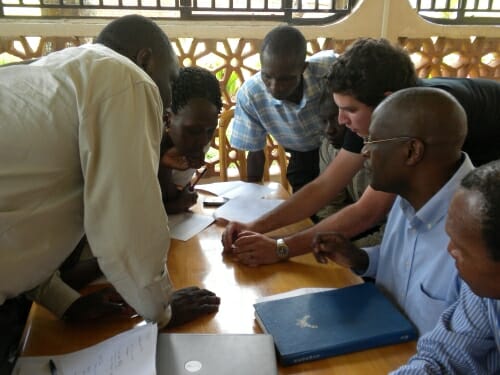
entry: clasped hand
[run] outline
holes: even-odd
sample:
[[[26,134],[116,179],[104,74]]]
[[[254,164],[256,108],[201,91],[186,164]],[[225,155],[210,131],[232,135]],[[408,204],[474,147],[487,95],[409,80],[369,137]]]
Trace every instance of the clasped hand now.
[[[232,257],[234,260],[246,265],[254,267],[259,265],[277,263],[279,260],[276,253],[276,240],[259,233],[254,232],[250,230],[251,225],[237,222],[230,222],[222,234],[223,253]]]

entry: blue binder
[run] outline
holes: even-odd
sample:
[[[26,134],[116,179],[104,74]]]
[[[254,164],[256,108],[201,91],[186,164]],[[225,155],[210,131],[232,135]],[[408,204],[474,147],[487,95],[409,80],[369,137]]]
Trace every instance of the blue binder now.
[[[262,302],[254,304],[257,320],[263,331],[272,335],[281,365],[290,365],[385,345],[404,342],[416,339],[417,332],[414,326],[382,292],[371,282],[358,285],[327,291]]]

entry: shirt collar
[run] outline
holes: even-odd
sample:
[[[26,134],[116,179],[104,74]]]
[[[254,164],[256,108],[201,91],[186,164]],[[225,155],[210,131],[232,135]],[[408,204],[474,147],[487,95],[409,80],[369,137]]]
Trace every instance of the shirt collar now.
[[[470,159],[466,153],[462,151],[462,163],[450,180],[428,201],[416,213],[415,211],[408,201],[401,197],[400,203],[400,207],[412,227],[418,230],[431,230],[438,222],[442,220],[447,213],[452,197],[464,176],[469,172],[474,169],[474,167]]]

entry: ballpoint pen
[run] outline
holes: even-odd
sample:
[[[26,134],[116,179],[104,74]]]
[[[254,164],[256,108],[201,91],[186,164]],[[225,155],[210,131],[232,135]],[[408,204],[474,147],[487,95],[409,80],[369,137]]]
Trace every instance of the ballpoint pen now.
[[[58,373],[57,368],[54,361],[51,359],[49,360],[49,364],[50,374],[53,375],[57,375]]]
[[[188,187],[190,191],[193,191],[195,186],[200,180],[207,171],[208,170],[207,166],[203,166],[203,170],[202,168],[201,172],[198,172],[196,177],[195,178],[192,182],[188,184]]]

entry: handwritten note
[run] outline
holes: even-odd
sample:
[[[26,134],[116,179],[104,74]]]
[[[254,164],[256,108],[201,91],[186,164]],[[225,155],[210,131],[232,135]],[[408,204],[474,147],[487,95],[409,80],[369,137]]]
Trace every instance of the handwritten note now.
[[[49,360],[52,359],[57,367],[58,375],[156,375],[156,347],[158,331],[156,324],[146,324],[115,336],[100,343],[82,350],[63,355],[31,357],[20,357],[13,372],[14,375],[26,375],[31,374],[50,375]]]

